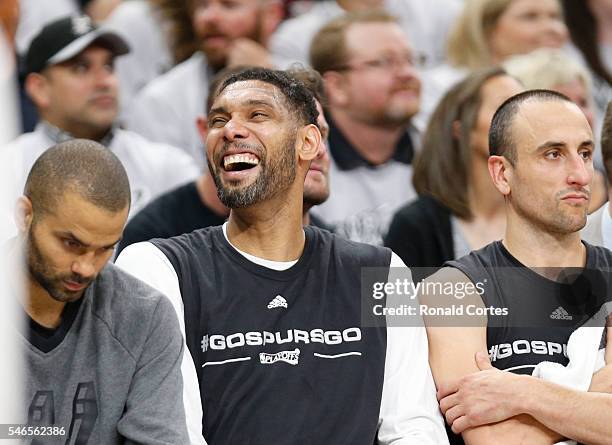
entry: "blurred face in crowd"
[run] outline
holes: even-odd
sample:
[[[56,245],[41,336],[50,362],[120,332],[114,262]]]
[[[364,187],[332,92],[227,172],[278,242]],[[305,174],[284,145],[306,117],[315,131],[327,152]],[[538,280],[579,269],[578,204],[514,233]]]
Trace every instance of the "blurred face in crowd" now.
[[[311,163],[305,179],[304,188],[304,201],[305,207],[310,207],[321,204],[326,201],[329,196],[330,191],[329,186],[329,166],[330,162],[329,153],[327,149],[327,141],[329,133],[329,126],[325,118],[321,104],[316,100],[317,109],[319,113],[317,123],[321,132],[321,140],[318,149],[316,158]]]
[[[581,79],[577,78],[568,83],[554,85],[551,89],[565,95],[581,108],[592,129],[594,125],[594,113],[589,93],[584,83]]]
[[[26,247],[27,263],[32,283],[42,288],[54,299],[61,302],[77,301],[106,264],[112,255],[115,244],[119,241],[127,218],[128,207],[118,212],[112,212],[98,207],[74,192],[67,191],[59,200],[56,208],[41,215],[33,215],[32,207],[27,198],[21,198],[25,203],[27,243]]]
[[[114,70],[114,54],[106,48],[95,46],[90,46],[71,60],[49,67],[39,74],[31,74],[32,79],[28,79],[28,90],[44,119],[76,137],[99,139],[105,135],[111,127],[118,114],[118,80]]]
[[[233,41],[239,38],[247,38],[256,42],[263,44],[275,28],[277,24],[276,15],[272,14],[273,8],[277,7],[276,0],[192,0],[192,20],[195,33],[202,42],[202,48],[207,57],[208,62],[214,69],[220,69],[225,66]]]
[[[507,99],[516,94],[520,93],[524,89],[518,81],[512,77],[507,75],[497,75],[487,80],[482,86],[480,92],[480,106],[474,126],[471,132],[470,140],[470,144],[475,155],[484,159],[489,158],[488,136],[491,123],[494,114],[498,107]]]
[[[511,132],[516,154],[516,159],[513,166],[508,165],[506,176],[508,187],[505,192],[515,213],[531,224],[549,233],[567,234],[578,231],[585,225],[590,196],[590,186],[593,175],[593,133],[583,113],[575,104],[563,101],[528,101],[522,104],[512,123]]]
[[[563,20],[561,8],[558,0],[513,0],[499,18],[489,36],[489,44],[494,62],[499,62],[512,55],[519,54],[525,54],[541,47],[560,48],[568,41],[568,32]]]
[[[296,150],[296,128],[298,124],[287,108],[282,92],[276,86],[260,81],[239,81],[226,87],[215,99],[208,116],[208,133],[206,143],[208,164],[217,188],[220,200],[229,208],[237,208],[248,207],[275,196],[281,191],[287,189],[295,180],[297,167]]]
[[[420,82],[414,65],[413,53],[401,28],[396,23],[356,23],[346,30],[345,39],[348,59],[342,71],[344,78],[339,96],[342,108],[354,119],[368,124],[393,128],[407,124],[411,117],[419,111],[420,95]]]

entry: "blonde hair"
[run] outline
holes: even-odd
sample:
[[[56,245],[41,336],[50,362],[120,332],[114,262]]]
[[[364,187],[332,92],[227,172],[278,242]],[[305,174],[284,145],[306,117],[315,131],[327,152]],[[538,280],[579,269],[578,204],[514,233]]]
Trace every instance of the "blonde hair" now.
[[[513,0],[465,0],[463,10],[449,34],[447,45],[448,58],[452,65],[472,69],[476,69],[489,66],[493,63],[488,43],[489,37],[498,20]]]
[[[556,85],[562,85],[570,83],[577,79],[582,82],[586,90],[587,97],[591,97],[591,81],[590,76],[586,69],[573,59],[559,50],[545,48],[541,48],[527,54],[513,56],[502,64],[504,68],[508,73],[522,82],[526,89],[551,89]]]

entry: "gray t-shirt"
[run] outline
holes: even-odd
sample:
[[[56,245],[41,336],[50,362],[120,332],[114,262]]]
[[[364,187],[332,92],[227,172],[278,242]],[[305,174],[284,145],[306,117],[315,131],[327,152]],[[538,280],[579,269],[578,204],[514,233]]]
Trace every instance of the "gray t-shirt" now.
[[[64,310],[60,326],[53,330],[46,330],[31,320],[23,341],[27,368],[25,375],[28,425],[56,426],[65,428],[65,436],[33,439],[32,444],[77,444],[81,445],[108,444],[188,444],[182,396],[182,380],[180,369],[183,352],[182,340],[176,315],[169,301],[160,293],[109,263],[89,287],[79,302],[68,304]]]

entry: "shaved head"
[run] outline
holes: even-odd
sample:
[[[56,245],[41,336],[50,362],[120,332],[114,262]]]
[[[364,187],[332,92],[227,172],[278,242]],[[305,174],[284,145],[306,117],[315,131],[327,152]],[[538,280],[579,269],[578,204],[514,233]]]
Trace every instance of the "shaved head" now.
[[[58,144],[45,151],[36,161],[31,169],[25,184],[24,195],[30,199],[35,215],[41,215],[49,212],[53,213],[56,207],[66,192],[76,193],[89,202],[100,208],[113,212],[117,212],[130,206],[130,188],[128,178],[124,168],[119,159],[108,149],[100,144],[93,141],[81,139],[75,139]]]

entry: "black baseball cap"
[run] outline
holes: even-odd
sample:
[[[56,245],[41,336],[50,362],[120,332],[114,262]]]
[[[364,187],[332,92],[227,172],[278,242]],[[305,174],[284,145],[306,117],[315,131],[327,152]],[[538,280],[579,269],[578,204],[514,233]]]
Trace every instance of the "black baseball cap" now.
[[[129,52],[129,46],[122,37],[112,31],[97,27],[88,16],[71,16],[56,20],[44,26],[31,42],[25,58],[25,68],[26,74],[41,71],[48,66],[64,62],[76,56],[93,43],[97,43],[107,48],[116,55],[121,55]]]

